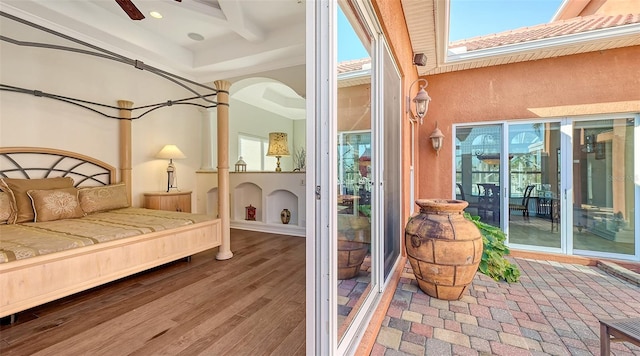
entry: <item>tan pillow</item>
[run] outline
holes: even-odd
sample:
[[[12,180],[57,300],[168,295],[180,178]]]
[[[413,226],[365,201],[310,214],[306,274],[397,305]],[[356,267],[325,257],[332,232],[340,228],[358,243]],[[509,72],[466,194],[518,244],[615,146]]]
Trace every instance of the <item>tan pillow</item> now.
[[[13,210],[11,202],[10,196],[8,193],[4,192],[0,192],[0,224],[6,224],[8,219],[13,215]]]
[[[79,199],[81,207],[86,214],[121,208],[129,207],[127,195],[126,185],[123,183],[106,186],[88,187],[79,189]]]
[[[24,179],[2,178],[0,181],[0,187],[11,196],[12,203],[16,214],[8,219],[9,224],[34,221],[34,213],[31,200],[27,194],[28,190],[44,190],[64,188],[68,188],[73,187],[73,179],[69,177],[60,177],[56,178],[32,179]]]
[[[34,212],[34,221],[39,222],[82,217],[85,215],[80,206],[78,199],[78,191],[76,187],[67,188],[44,190],[29,190],[27,193],[31,199]]]

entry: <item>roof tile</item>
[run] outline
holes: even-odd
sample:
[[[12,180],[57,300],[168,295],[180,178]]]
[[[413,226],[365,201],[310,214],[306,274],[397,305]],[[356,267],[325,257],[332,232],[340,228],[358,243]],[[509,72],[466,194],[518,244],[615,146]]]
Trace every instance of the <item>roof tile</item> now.
[[[597,14],[585,16],[528,27],[521,28],[509,31],[452,42],[449,46],[450,49],[464,47],[469,51],[484,49],[536,40],[551,38],[601,29],[609,28],[631,24],[640,23],[640,14],[609,15]]]
[[[371,63],[371,58],[362,58],[364,59],[359,59],[347,61],[342,62],[338,63],[337,68],[338,74],[343,73],[355,71],[362,70],[364,66]]]

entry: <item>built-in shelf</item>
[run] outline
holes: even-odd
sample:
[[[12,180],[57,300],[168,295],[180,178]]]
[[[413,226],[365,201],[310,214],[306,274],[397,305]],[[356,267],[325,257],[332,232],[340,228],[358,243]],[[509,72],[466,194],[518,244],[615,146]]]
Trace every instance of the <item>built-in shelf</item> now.
[[[246,208],[250,206],[255,207],[256,210],[255,219],[260,222],[264,221],[262,198],[262,189],[257,185],[251,182],[245,182],[239,184],[231,190],[232,199],[231,200],[231,220],[244,220],[246,216]]]
[[[306,209],[305,192],[306,174],[302,172],[234,172],[229,176],[230,196],[230,224],[231,228],[291,235],[298,236],[305,236],[306,230]],[[216,172],[198,172],[197,185],[197,191],[203,193],[196,197],[197,205],[200,212],[217,215],[218,193]],[[256,208],[256,221],[245,220],[246,214],[246,208],[250,205]],[[291,212],[291,218],[288,224],[283,224],[280,217],[281,211],[286,208]]]
[[[274,191],[267,196],[267,205],[270,209],[267,209],[267,223],[272,224],[282,223],[281,216],[282,209],[288,209],[291,214],[289,225],[298,225],[298,197],[290,191],[281,189]]]

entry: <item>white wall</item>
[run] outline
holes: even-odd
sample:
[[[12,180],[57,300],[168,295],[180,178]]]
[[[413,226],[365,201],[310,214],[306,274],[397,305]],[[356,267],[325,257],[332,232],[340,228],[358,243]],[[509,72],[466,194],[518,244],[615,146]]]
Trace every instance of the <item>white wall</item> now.
[[[267,140],[270,132],[283,132],[287,133],[290,153],[293,153],[293,142],[295,141],[294,124],[295,120],[290,119],[234,99],[232,96],[230,100],[229,119],[229,157],[230,169],[233,169],[233,165],[238,159],[238,140],[237,138],[239,133],[266,138]],[[293,171],[293,161],[291,156],[280,158],[282,171]],[[302,135],[304,138],[304,131]]]
[[[293,149],[292,154],[296,153],[298,149],[303,148],[307,151],[306,148],[306,120],[294,120],[294,136]]]
[[[24,48],[0,41],[0,80],[2,84],[46,92],[116,106],[119,99],[132,100],[135,106],[152,104],[192,96],[188,91],[153,74],[111,61],[81,54],[44,49]],[[0,146],[32,146],[56,148],[77,152],[100,159],[119,168],[118,135],[118,120],[106,118],[88,110],[63,102],[24,94],[2,91],[0,95]],[[166,190],[166,167],[168,162],[153,157],[165,144],[174,143],[185,153],[187,159],[176,161],[179,187],[184,190],[195,189],[195,170],[200,167],[201,138],[200,130],[202,115],[196,106],[175,105],[154,111],[132,123],[132,146],[133,206],[141,206],[143,192]],[[113,116],[119,116],[116,109],[101,109]]]

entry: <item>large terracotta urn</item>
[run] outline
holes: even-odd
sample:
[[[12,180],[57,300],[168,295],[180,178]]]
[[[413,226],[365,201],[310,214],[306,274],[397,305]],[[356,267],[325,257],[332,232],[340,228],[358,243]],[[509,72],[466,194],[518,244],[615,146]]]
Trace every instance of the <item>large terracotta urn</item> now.
[[[354,278],[358,276],[362,265],[369,251],[370,243],[370,222],[368,218],[349,215],[344,215],[338,214],[338,242],[337,246],[338,252],[338,279],[342,280]]]
[[[463,216],[463,210],[469,204],[464,200],[418,199],[415,203],[420,206],[420,212],[409,219],[405,231],[405,244],[409,260],[420,289],[428,295],[439,299],[450,300],[459,300],[472,281],[477,271],[483,252],[482,236],[476,225]]]

